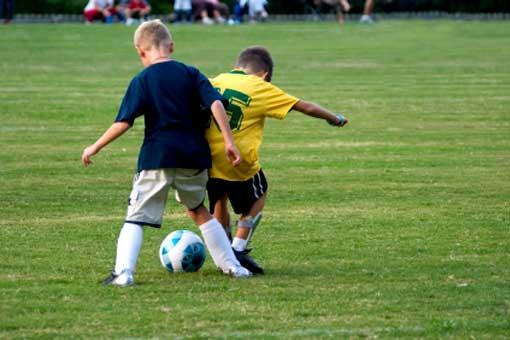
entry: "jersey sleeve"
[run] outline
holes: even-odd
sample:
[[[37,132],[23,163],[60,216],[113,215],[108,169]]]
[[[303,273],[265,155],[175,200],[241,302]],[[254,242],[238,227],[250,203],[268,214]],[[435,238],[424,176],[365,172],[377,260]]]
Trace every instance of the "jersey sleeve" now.
[[[143,114],[143,110],[145,99],[143,88],[141,81],[139,77],[135,77],[131,82],[125,94],[119,109],[115,122],[127,122],[131,125],[133,125],[135,119]]]
[[[215,89],[208,78],[198,71],[197,72],[197,83],[196,83],[200,97],[201,103],[205,109],[209,109],[214,101],[219,100],[223,103],[224,107],[228,106],[228,101]]]
[[[300,99],[288,94],[277,87],[267,82],[268,87],[265,92],[265,99],[264,101],[266,105],[266,116],[279,119],[284,119],[288,113],[292,108]]]

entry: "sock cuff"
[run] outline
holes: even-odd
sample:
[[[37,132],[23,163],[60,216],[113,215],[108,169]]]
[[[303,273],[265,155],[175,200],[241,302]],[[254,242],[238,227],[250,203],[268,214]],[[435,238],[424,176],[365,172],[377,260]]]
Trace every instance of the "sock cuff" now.
[[[247,240],[246,240],[236,237],[235,236],[232,242],[232,247],[237,251],[244,251],[246,248],[247,244]]]
[[[199,228],[201,231],[203,233],[212,231],[218,228],[224,229],[216,218],[212,218],[212,219],[206,222],[199,226]]]

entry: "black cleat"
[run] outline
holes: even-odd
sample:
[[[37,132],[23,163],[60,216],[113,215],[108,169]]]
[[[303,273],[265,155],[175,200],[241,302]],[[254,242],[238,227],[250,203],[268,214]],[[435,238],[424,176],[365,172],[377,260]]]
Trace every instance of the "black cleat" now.
[[[112,270],[111,274],[101,282],[104,285],[110,285],[123,287],[130,286],[134,284],[134,279],[133,274],[130,270],[126,269],[119,274],[114,274],[116,273]]]
[[[109,285],[118,277],[117,273],[116,275],[113,269],[109,276],[105,278],[102,282],[103,285]]]
[[[250,249],[246,249],[242,251],[238,251],[234,249],[233,250],[235,256],[242,266],[244,267],[250,271],[254,274],[264,274],[264,271],[262,267],[250,256],[247,254],[252,250]]]

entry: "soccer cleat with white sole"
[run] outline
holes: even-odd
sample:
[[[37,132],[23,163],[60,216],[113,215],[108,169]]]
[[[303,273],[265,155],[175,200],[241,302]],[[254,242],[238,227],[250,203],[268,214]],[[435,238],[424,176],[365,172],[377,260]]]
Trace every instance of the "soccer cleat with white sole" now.
[[[247,269],[239,265],[240,266],[233,266],[227,269],[228,270],[223,270],[223,272],[224,274],[232,277],[237,278],[251,277],[254,274]]]
[[[126,269],[125,269],[119,274],[115,274],[113,270],[110,276],[103,280],[103,284],[106,285],[112,285],[116,286],[123,287],[129,286],[134,284],[134,279],[133,274],[130,270]]]
[[[235,256],[241,265],[242,266],[252,272],[254,275],[259,274],[264,274],[264,270],[263,269],[252,257],[248,255],[251,250],[252,249],[246,249],[242,251],[239,251],[233,248],[233,251]]]

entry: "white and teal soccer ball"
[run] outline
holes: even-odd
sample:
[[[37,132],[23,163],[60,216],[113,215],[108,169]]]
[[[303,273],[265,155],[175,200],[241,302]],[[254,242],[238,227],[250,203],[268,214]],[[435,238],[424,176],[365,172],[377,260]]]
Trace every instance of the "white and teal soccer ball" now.
[[[202,266],[206,257],[205,247],[201,238],[193,232],[186,230],[176,230],[168,235],[163,241],[159,250],[159,255],[162,266],[170,272],[197,272]]]

